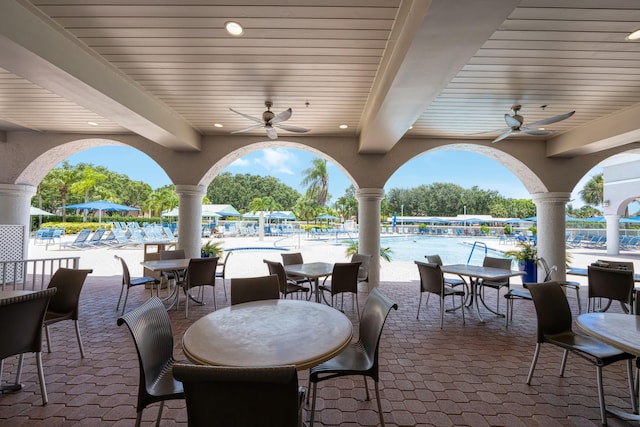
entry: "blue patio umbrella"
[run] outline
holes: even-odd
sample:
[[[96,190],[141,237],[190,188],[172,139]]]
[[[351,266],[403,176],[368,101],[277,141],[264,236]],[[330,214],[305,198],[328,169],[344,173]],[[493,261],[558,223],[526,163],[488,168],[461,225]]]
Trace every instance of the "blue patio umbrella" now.
[[[332,215],[328,214],[325,214],[317,216],[314,218],[316,219],[324,220],[323,219],[329,220],[333,220],[338,219],[338,218]]]
[[[100,224],[101,222],[102,211],[139,211],[139,209],[137,208],[115,203],[101,200],[69,205],[64,208],[66,209],[77,209],[98,210],[99,222]]]

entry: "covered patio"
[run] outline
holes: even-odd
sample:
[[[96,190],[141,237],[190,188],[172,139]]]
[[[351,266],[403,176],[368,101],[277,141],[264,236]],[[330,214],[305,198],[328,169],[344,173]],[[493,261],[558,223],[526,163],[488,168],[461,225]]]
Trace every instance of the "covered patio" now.
[[[513,323],[506,330],[504,319],[488,318],[484,324],[469,316],[464,327],[457,313],[446,315],[444,329],[439,329],[439,315],[433,300],[428,310],[421,310],[420,319],[416,320],[418,285],[416,281],[381,282],[380,289],[398,303],[399,309],[390,315],[384,330],[380,349],[381,393],[385,420],[388,426],[501,426],[568,425],[581,426],[600,425],[593,365],[571,355],[564,379],[558,377],[561,354],[556,348],[543,348],[531,387],[524,384],[533,352],[536,323],[532,305],[525,301],[517,302]],[[73,329],[60,324],[52,327],[52,353],[42,353],[50,404],[41,406],[34,359],[30,354],[26,358],[22,381],[25,387],[21,392],[0,396],[0,425],[134,425],[138,381],[138,362],[133,343],[126,328],[116,326],[117,313],[115,309],[121,277],[115,276],[89,276],[81,297],[80,318],[86,357],[81,359],[76,345],[66,345],[75,341]],[[378,425],[375,401],[365,402],[361,379],[348,377],[319,385],[318,425],[331,426]],[[605,367],[604,379],[607,403],[627,410],[629,406],[624,363]],[[193,306],[188,320],[181,311],[170,311],[177,359],[184,359],[181,348],[181,337],[188,326],[202,315],[211,311],[211,306]],[[187,425],[187,416],[184,401],[167,401],[161,425]],[[148,291],[136,288],[130,295],[129,307],[136,307],[149,297]],[[157,403],[144,410],[143,425],[154,424],[158,407]],[[5,382],[15,371],[15,358],[5,361]],[[218,308],[226,305],[222,288],[216,288]],[[609,416],[609,426],[622,426],[628,423]],[[307,371],[299,373],[301,386],[306,386]],[[569,300],[573,313],[578,310],[571,294]],[[352,312],[346,311],[356,327],[357,323]],[[360,304],[364,303],[366,294],[359,293]]]

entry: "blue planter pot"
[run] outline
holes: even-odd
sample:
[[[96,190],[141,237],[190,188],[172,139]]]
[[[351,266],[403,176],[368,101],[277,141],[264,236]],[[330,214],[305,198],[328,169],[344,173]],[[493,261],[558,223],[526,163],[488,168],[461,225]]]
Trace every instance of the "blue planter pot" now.
[[[527,260],[519,262],[520,270],[525,272],[525,274],[522,278],[522,283],[537,283],[537,266],[535,262],[531,260]]]

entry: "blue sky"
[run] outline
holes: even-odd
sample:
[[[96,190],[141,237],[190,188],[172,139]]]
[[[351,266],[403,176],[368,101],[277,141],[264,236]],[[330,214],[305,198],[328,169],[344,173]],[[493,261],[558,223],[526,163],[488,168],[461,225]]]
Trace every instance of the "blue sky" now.
[[[504,197],[526,199],[530,197],[522,183],[507,169],[495,161],[478,154],[464,151],[444,150],[422,155],[413,159],[402,167],[390,178],[385,187],[387,191],[392,188],[411,188],[418,185],[436,182],[451,182],[466,188],[476,185],[483,190],[495,190]],[[131,179],[146,182],[154,189],[171,183],[169,177],[150,157],[139,151],[132,148],[119,146],[106,146],[89,149],[76,154],[66,159],[73,165],[82,162],[103,166],[114,172],[125,174]],[[223,170],[232,174],[250,174],[276,177],[286,184],[300,191],[304,190],[300,185],[302,171],[309,167],[315,155],[305,151],[286,148],[272,148],[254,152],[239,159]],[[344,194],[345,189],[352,184],[339,168],[329,162],[329,189],[333,201]],[[578,192],[591,176],[599,172],[599,168],[595,168],[583,178],[576,188]],[[572,203],[574,207],[583,206],[575,190]]]

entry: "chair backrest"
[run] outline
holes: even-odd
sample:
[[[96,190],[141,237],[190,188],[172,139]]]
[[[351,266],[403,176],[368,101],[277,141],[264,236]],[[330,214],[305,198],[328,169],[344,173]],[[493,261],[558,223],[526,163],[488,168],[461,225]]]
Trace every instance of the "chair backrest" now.
[[[381,334],[388,315],[391,309],[398,309],[397,304],[393,302],[377,288],[374,288],[369,294],[362,313],[359,326],[359,338],[358,343],[362,346],[368,357],[370,364],[367,368],[371,373],[374,380],[378,382],[378,350]]]
[[[120,262],[122,267],[123,273],[123,284],[129,286],[131,282],[131,279],[130,272],[127,265],[125,260],[121,257],[117,255],[114,255],[114,258],[118,259]]]
[[[352,262],[348,263],[335,263],[333,267],[331,278],[331,294],[334,295],[345,292],[357,293],[358,281],[358,275],[361,263],[359,262]]]
[[[177,363],[173,369],[174,377],[183,382],[187,409],[189,427],[242,426],[265,426],[298,427],[300,419],[300,410],[297,372],[294,366],[254,367],[235,367],[194,365]]]
[[[275,275],[278,277],[279,287],[280,292],[284,293],[286,289],[287,281],[286,275],[283,264],[279,262],[267,260],[262,260],[267,264],[270,275]]]
[[[509,258],[497,258],[493,257],[485,256],[483,262],[483,266],[486,267],[505,269],[510,270],[511,268],[512,260]],[[506,278],[508,279],[489,281],[489,280],[483,282],[487,283],[491,283],[500,285],[504,285],[509,284],[510,279]]]
[[[632,294],[634,286],[633,270],[622,270],[592,266],[588,266],[588,298],[604,297],[626,303],[630,303],[632,299]]]
[[[74,320],[78,320],[78,309],[80,294],[87,275],[93,271],[92,269],[79,269],[59,268],[52,276],[48,285],[48,289],[56,287],[57,291],[51,299],[47,311],[53,313],[60,315],[64,315]]]
[[[257,277],[241,278],[232,278],[230,286],[231,294],[231,305],[254,301],[274,299],[279,299],[280,293],[278,276],[274,274],[270,275]]]
[[[371,261],[371,255],[365,254],[355,253],[357,254],[353,254],[350,261],[353,262],[359,262],[361,263],[358,274],[358,281],[364,281],[364,282],[368,281],[370,261]]]
[[[442,260],[440,256],[441,255],[434,254],[436,255],[425,255],[425,258],[429,264],[434,264],[440,266],[444,265],[443,264]]]
[[[430,292],[438,295],[442,295],[444,286],[444,276],[442,271],[440,265],[432,263],[426,263],[418,261],[414,261],[418,267],[420,278],[421,292]]]
[[[223,261],[222,270],[219,276],[223,278],[226,278],[226,269],[228,264],[229,258],[232,254],[234,252],[230,251],[227,251]]]
[[[186,275],[186,280],[189,287],[208,285],[215,286],[215,275],[218,259],[217,257],[209,257],[207,258],[194,258],[190,259]]]
[[[603,268],[606,263],[608,266],[607,268],[619,270],[627,270],[634,271],[634,266],[633,262],[627,261],[602,260],[597,260],[596,263],[603,264]]]
[[[543,281],[546,282],[548,281],[552,281],[552,276],[553,272],[558,268],[555,266],[550,267],[547,262],[543,257],[538,258],[540,264],[543,268],[545,272],[545,277]]]
[[[537,342],[541,343],[545,341],[545,335],[553,335],[563,333],[572,333],[572,316],[566,296],[561,286],[556,282],[550,282],[527,284],[529,290],[536,310],[538,328],[537,331]]]
[[[58,290],[51,288],[45,290],[9,298],[0,299],[0,325],[4,325],[0,329],[0,360],[10,356],[30,352],[40,352],[42,345],[42,333],[44,316],[51,298]]]
[[[158,252],[159,254],[159,259],[161,260],[180,259],[184,259],[186,258],[186,254],[184,249],[177,249],[175,250],[162,250]]]
[[[130,331],[137,351],[140,369],[140,383],[138,397],[138,409],[146,406],[148,391],[167,365],[173,362],[173,337],[170,319],[162,302],[158,297],[153,297],[140,306],[117,319],[118,327],[125,323]]]
[[[488,267],[504,269],[511,269],[512,260],[509,258],[498,258],[486,256],[483,261],[483,266]]]
[[[302,264],[304,263],[303,259],[302,254],[298,252],[299,253],[283,253],[281,254],[282,258],[282,261],[283,265],[291,265]]]

